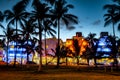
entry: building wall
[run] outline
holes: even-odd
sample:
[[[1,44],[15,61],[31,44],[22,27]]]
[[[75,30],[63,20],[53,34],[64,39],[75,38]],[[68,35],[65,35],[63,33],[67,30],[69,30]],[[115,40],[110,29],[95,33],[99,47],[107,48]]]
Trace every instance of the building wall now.
[[[76,39],[78,40],[78,43],[80,47],[80,51],[79,56],[80,54],[81,56],[86,49],[86,45],[87,47],[88,43],[81,35],[80,38],[77,34],[77,36],[73,36],[73,39],[70,39],[67,39],[66,42],[66,47],[68,47],[74,54],[75,52],[74,45],[73,44],[73,40],[74,39]]]
[[[46,40],[46,53],[49,55],[55,56],[55,54],[56,50],[55,50],[58,43],[58,39],[54,38],[49,38],[47,39]],[[42,45],[43,51],[42,52],[44,57],[45,55],[45,40],[42,40]],[[63,41],[61,39],[60,41],[60,45],[62,45]]]

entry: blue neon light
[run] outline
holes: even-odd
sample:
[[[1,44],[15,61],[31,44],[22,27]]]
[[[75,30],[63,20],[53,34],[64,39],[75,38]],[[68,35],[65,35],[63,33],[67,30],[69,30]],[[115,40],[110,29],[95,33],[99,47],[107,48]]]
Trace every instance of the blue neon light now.
[[[24,60],[28,59],[27,58],[27,54],[25,53],[26,49],[24,48],[16,48],[16,42],[12,41],[9,43],[8,54],[8,63],[12,61],[14,61],[14,57],[16,52],[16,61],[20,63],[21,63],[21,59]],[[7,51],[5,51],[3,59],[5,61],[7,61]],[[29,56],[30,60],[32,60],[32,56],[34,55],[30,54]],[[32,42],[29,41],[29,43],[28,41],[29,45],[32,45]],[[18,45],[21,45],[19,42]],[[26,45],[26,42],[25,43]]]
[[[104,55],[101,57],[106,57],[110,56],[112,50],[111,49],[112,44],[111,43],[107,36],[104,36],[100,38],[98,42],[97,55],[102,53]]]

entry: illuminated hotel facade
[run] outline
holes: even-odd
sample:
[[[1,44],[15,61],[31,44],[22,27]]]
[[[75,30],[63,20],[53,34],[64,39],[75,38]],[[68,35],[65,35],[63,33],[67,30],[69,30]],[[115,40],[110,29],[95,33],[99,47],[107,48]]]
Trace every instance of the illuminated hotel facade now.
[[[68,47],[74,54],[75,50],[74,48],[73,41],[74,39],[78,40],[78,44],[80,47],[80,51],[79,56],[83,54],[83,53],[86,49],[86,45],[87,47],[88,45],[87,39],[86,41],[84,37],[83,39],[82,32],[76,32],[76,36],[72,36],[74,37],[71,39],[67,39],[66,42],[66,47]]]
[[[8,64],[13,64],[15,57],[16,54],[16,62],[19,63],[26,64],[27,60],[27,56],[26,49],[23,47],[18,47],[22,45],[27,45],[27,41],[23,44],[19,43],[14,42],[16,41],[11,41],[10,43],[9,41],[8,48],[7,50],[7,46],[4,48],[1,47],[0,50],[0,61],[4,61],[10,63]],[[45,57],[48,56],[55,56],[55,52],[57,52],[55,50],[57,45],[58,39],[54,38],[50,38],[46,39],[46,46],[45,45],[45,40],[42,40],[42,54],[43,60],[45,63]],[[34,50],[34,53],[29,54],[28,58],[29,56],[29,61],[32,61],[38,64],[39,64],[39,62],[40,56],[36,50]],[[28,44],[31,45],[32,45],[32,42],[30,41],[28,41]],[[60,44],[63,44],[63,42],[60,38]],[[45,47],[46,47],[46,51],[45,52]],[[8,62],[7,60],[8,57]],[[49,60],[49,57],[48,58]]]
[[[73,36],[72,39],[66,39],[65,46],[69,48],[74,54],[75,52],[75,51],[73,43],[73,39],[79,40],[78,41],[78,43],[80,47],[80,51],[79,56],[80,63],[86,63],[86,59],[83,59],[80,57],[86,49],[86,46],[88,46],[88,41],[83,37],[81,32],[76,32],[76,36]],[[48,63],[51,59],[50,54],[51,56],[55,56],[55,52],[57,51],[55,51],[58,40],[59,39],[53,38],[49,38],[47,39],[46,40],[46,46],[45,45],[45,40],[42,40],[42,45],[43,51],[42,49],[43,56],[42,54],[43,58],[43,61],[45,64],[46,60],[47,59]],[[20,63],[21,62],[25,64],[26,62],[27,54],[23,54],[23,52],[26,50],[23,48],[18,48],[16,49],[15,47],[16,43],[12,42],[10,42],[9,45],[8,54],[8,58],[9,58],[8,62],[14,61],[15,50],[17,50],[17,52],[16,57],[17,55],[16,61]],[[108,57],[109,57],[111,49],[110,51],[110,48],[106,48],[108,47],[104,44],[110,44],[111,46],[111,43],[107,43],[103,41],[105,41],[107,36],[108,36],[108,33],[101,33],[100,35],[97,51],[98,51],[97,53],[101,52],[101,51],[106,53],[108,53],[102,56],[105,57],[103,56]],[[39,55],[36,51],[34,55],[32,54],[29,55],[29,60],[32,61],[33,61],[38,64],[39,62]],[[5,50],[6,49],[0,48],[0,61],[5,61],[6,63],[6,58],[7,58]],[[103,59],[97,59],[97,62],[100,63],[111,64],[109,63],[113,62],[113,59],[105,58],[101,58]],[[73,57],[69,59],[68,57],[68,62],[72,63],[74,60],[76,63],[76,60],[72,54],[71,56]],[[63,43],[63,42],[61,39],[60,42],[61,46]],[[52,62],[56,62],[56,57],[55,60]],[[120,63],[119,57],[118,60]],[[46,52],[45,50],[45,46],[46,48]],[[93,61],[92,59],[92,63],[94,63]],[[17,44],[20,45],[22,44]],[[46,57],[47,55],[47,58]]]

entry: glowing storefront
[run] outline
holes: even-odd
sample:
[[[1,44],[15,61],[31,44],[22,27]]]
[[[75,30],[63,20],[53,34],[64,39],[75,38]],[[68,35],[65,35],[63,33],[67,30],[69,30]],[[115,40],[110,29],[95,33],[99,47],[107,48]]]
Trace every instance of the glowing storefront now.
[[[83,53],[86,49],[86,46],[88,46],[88,42],[82,37],[82,33],[80,32],[76,32],[76,36],[73,36],[73,39],[70,39],[67,39],[66,42],[66,47],[67,47],[74,53],[75,52],[73,42],[73,40],[74,39],[76,39],[78,40],[78,43],[80,47],[80,51],[79,56],[83,54]]]
[[[22,47],[19,46],[22,44],[18,43],[17,43],[13,41],[11,41],[10,43],[9,41],[8,49],[5,50],[3,54],[4,55],[3,60],[3,61],[7,62],[7,57],[8,59],[8,63],[11,63],[9,64],[13,63],[15,57],[16,55],[16,61],[19,63],[25,64],[27,62],[26,58],[27,60],[27,53],[25,53],[26,49]],[[32,54],[30,54],[29,57],[29,61],[33,60],[32,59]]]
[[[112,44],[109,38],[108,37],[108,33],[106,32],[101,32],[101,35],[98,41],[97,45],[98,45],[97,49],[97,53],[96,56],[103,55],[100,57],[109,57],[111,53],[112,49],[111,51]]]

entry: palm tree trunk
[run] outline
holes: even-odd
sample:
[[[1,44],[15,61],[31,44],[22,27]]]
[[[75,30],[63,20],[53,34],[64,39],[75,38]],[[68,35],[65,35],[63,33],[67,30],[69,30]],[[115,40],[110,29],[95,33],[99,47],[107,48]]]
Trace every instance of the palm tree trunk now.
[[[39,52],[40,56],[39,63],[38,71],[41,71],[42,69],[42,30],[40,24],[40,20],[38,18],[38,22],[39,26],[38,24],[39,28],[39,46],[40,50],[39,48],[40,52],[40,54]]]
[[[116,40],[114,36],[113,40],[114,38],[113,42],[114,40],[113,46],[112,44],[113,48],[113,53],[114,53],[113,57],[114,63],[113,61],[113,66],[115,66],[117,70],[118,63],[117,56],[117,51]]]
[[[7,58],[7,67],[8,65],[8,48],[9,40],[8,38],[7,47],[7,53],[6,58],[7,56],[6,60]]]
[[[23,63],[23,56],[22,56],[24,53],[23,49],[24,47],[23,48],[24,40],[22,40],[21,44],[22,48],[21,46],[22,50],[21,57],[21,63],[20,63],[22,67]]]
[[[79,57],[77,55],[77,65],[79,65]]]
[[[114,43],[113,47],[114,45],[114,52],[113,50],[114,54],[114,60],[113,58],[114,62],[113,65],[113,67],[115,62],[115,64],[116,69],[118,69],[118,65],[117,56],[117,51],[116,42],[116,38],[114,37],[116,37],[115,33],[114,20],[113,21],[113,33]]]
[[[16,57],[17,53],[17,41],[16,44],[14,56],[14,65],[13,65],[15,68],[16,64],[16,59],[17,55]]]
[[[29,61],[29,54],[27,52],[27,64]]]
[[[58,47],[57,60],[57,68],[59,68],[60,56],[59,57],[60,53],[60,20],[58,18]]]
[[[14,64],[13,66],[15,67],[16,65],[16,59],[17,55],[16,57],[17,53],[17,45],[18,47],[17,42],[17,19],[16,22],[16,34],[15,38],[16,44],[15,49],[16,47],[15,51]]]
[[[68,58],[67,60],[68,57],[66,55],[66,66],[68,66]]]
[[[27,37],[27,49],[28,47],[27,51],[28,49],[27,54],[27,64],[29,61],[29,50],[28,39],[28,33],[26,39]]]
[[[97,66],[97,59],[95,55],[94,60],[94,64],[96,68]]]
[[[46,58],[46,66],[47,66],[47,53],[46,53],[46,31],[45,31],[45,58]],[[45,29],[46,30],[46,29]]]
[[[115,36],[115,32],[114,21],[113,22],[112,26],[113,28],[113,36],[115,39],[116,34]]]
[[[23,56],[21,56],[21,60],[20,64],[22,67],[23,62],[22,64]],[[23,55],[23,49],[21,54]]]
[[[40,56],[39,63],[38,71],[41,71],[42,69],[42,54],[41,47],[42,49],[41,44],[41,40],[39,40],[40,50],[40,54],[39,52]]]
[[[87,63],[89,67],[89,58],[87,58]]]

